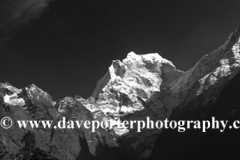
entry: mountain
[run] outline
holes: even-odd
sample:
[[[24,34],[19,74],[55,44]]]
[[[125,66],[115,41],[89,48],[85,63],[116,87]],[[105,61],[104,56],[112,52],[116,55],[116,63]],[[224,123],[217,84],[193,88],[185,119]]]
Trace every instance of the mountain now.
[[[175,120],[204,120],[214,116],[231,120],[238,117],[238,97],[239,87],[238,83],[240,67],[239,42],[240,28],[230,35],[227,41],[218,49],[202,57],[193,68],[185,72],[179,70],[168,60],[155,53],[140,55],[130,52],[124,60],[114,60],[108,71],[97,83],[96,88],[87,100],[79,96],[65,98],[53,101],[50,95],[33,84],[22,89],[18,89],[8,83],[0,83],[0,118],[7,116],[12,118],[14,125],[8,129],[0,128],[0,159],[51,159],[70,160],[77,159],[153,159],[159,157],[163,159],[179,159],[179,157],[186,157],[183,159],[208,159],[232,157],[233,160],[238,154],[237,132],[228,129],[223,134],[216,131],[210,131],[206,134],[196,130],[189,130],[183,133],[169,129],[139,129],[136,125],[131,129],[115,125],[111,127],[100,128],[93,132],[83,126],[73,129],[45,129],[42,125],[37,129],[26,128],[21,130],[17,125],[17,120],[50,120],[55,124],[64,118],[75,121],[97,120],[107,124],[122,121],[138,121],[147,122],[147,117],[154,121],[168,119]]]
[[[185,132],[180,132],[176,129],[167,129],[163,131],[156,141],[151,155],[148,159],[154,160],[160,157],[165,160],[186,159],[203,160],[201,159],[212,160],[232,160],[239,159],[240,140],[239,135],[240,133],[238,129],[233,129],[232,125],[234,121],[240,121],[240,115],[239,100],[240,88],[239,60],[239,30],[232,33],[226,43],[218,49],[203,57],[190,71],[205,65],[204,70],[209,70],[210,72],[201,77],[188,92],[183,101],[178,105],[169,118],[171,120],[207,120],[211,121],[213,116],[217,120],[222,120],[229,121],[223,133],[218,129],[210,129],[204,133],[198,129],[190,129]],[[220,66],[216,66],[216,64],[220,64]]]

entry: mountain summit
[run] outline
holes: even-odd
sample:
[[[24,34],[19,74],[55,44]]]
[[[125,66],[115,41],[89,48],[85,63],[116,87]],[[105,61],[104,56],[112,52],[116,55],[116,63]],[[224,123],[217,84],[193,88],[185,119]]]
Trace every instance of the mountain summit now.
[[[0,118],[6,116],[11,117],[14,122],[17,120],[51,120],[55,123],[63,117],[65,117],[69,120],[95,120],[109,122],[114,122],[128,120],[141,120],[145,121],[147,116],[155,121],[169,119],[203,119],[212,114],[212,109],[225,87],[227,87],[230,80],[234,79],[240,70],[240,51],[239,40],[240,30],[238,29],[230,35],[227,41],[220,47],[216,50],[202,57],[190,70],[185,72],[179,70],[168,60],[155,53],[140,55],[130,52],[124,60],[114,60],[108,71],[97,83],[96,87],[91,96],[87,99],[77,96],[73,98],[69,97],[54,101],[48,93],[42,90],[33,84],[22,89],[18,89],[8,83],[0,83]],[[161,136],[166,136],[167,132],[162,134],[163,129],[144,129],[140,132],[135,129],[120,128],[118,125],[111,128],[100,128],[93,132],[83,127],[79,129],[45,129],[41,127],[37,129],[19,129],[15,123],[9,130],[0,128],[0,157],[3,159],[57,159],[64,160],[87,159],[141,159],[148,158],[154,149],[152,156],[161,156],[162,151],[155,148],[160,145],[161,149],[167,142],[161,143]],[[168,148],[170,153],[171,148]]]

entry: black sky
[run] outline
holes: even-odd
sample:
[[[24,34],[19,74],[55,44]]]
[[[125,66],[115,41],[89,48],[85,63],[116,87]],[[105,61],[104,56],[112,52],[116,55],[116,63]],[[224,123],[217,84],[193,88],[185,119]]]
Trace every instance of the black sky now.
[[[0,69],[1,75],[0,82],[8,82],[17,87],[21,88],[33,83],[41,88],[51,94],[54,99],[62,98],[66,96],[72,96],[79,95],[85,98],[89,97],[95,87],[96,82],[105,74],[114,59],[123,59],[131,51],[141,54],[155,52],[172,61],[178,69],[187,70],[191,67],[204,55],[217,48],[224,43],[230,33],[236,29],[240,23],[240,4],[239,0],[155,0],[117,0],[113,1],[99,0],[63,0],[47,1],[45,5],[36,4],[29,6],[20,14],[20,18],[13,18],[10,16],[17,9],[18,5],[13,7],[4,3],[0,3],[1,14],[0,31]]]

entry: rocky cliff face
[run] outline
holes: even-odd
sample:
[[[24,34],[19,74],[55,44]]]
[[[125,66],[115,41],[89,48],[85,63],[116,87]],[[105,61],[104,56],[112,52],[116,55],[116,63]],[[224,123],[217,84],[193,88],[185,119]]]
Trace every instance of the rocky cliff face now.
[[[183,102],[175,109],[170,117],[173,120],[211,120],[211,117],[215,117],[218,120],[228,120],[228,125],[223,133],[218,130],[209,129],[206,133],[203,133],[199,130],[188,130],[184,133],[180,133],[176,130],[164,130],[158,138],[155,143],[153,151],[149,159],[158,160],[160,155],[162,159],[167,160],[183,159],[187,159],[203,160],[201,159],[212,160],[218,159],[225,160],[232,160],[239,159],[240,140],[239,137],[239,129],[234,129],[230,128],[235,120],[240,120],[240,106],[239,108],[240,101],[239,97],[240,91],[240,76],[238,67],[239,65],[239,54],[239,41],[237,41],[239,34],[237,30],[230,38],[233,43],[229,43],[231,40],[217,50],[210,54],[219,53],[224,53],[221,57],[228,62],[219,68],[213,70],[210,75],[214,73],[213,79],[209,78],[208,82],[205,89],[201,90],[201,92],[192,98],[190,93]],[[231,48],[225,51],[224,47]],[[228,55],[232,55],[232,57],[225,57]],[[220,60],[221,65],[224,60]],[[211,85],[212,80],[215,85]],[[195,89],[194,93],[198,93]],[[205,78],[210,76],[204,76]]]
[[[130,52],[123,61],[114,60],[105,76],[99,80],[95,89],[91,97],[85,100],[79,96],[73,97],[66,97],[61,100],[53,101],[50,95],[34,85],[31,85],[22,89],[18,89],[7,83],[0,83],[0,118],[6,116],[12,117],[13,121],[20,120],[53,120],[54,124],[64,116],[69,120],[96,120],[108,122],[114,122],[126,120],[141,120],[146,121],[146,117],[150,117],[153,120],[163,120],[167,118],[178,119],[197,119],[206,117],[228,81],[234,78],[240,70],[239,39],[240,31],[238,30],[231,34],[225,44],[218,49],[202,57],[195,66],[186,72],[178,70],[173,64],[156,53],[141,55]],[[38,129],[19,129],[16,124],[7,130],[0,128],[0,145],[1,149],[0,154],[1,159],[59,159],[63,160],[104,158],[103,159],[113,158],[124,159],[142,159],[150,156],[157,138],[162,136],[160,129],[143,129],[142,132],[137,132],[136,128],[132,129],[123,128],[118,126],[111,127],[104,129],[97,129],[95,133],[83,127],[79,129],[45,129],[41,127]],[[155,146],[154,155],[158,151]]]

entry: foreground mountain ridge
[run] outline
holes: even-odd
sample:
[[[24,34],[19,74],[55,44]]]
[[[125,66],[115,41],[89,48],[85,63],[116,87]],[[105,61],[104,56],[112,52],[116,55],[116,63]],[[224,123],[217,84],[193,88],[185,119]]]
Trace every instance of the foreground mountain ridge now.
[[[99,80],[95,89],[90,98],[84,100],[81,96],[71,97],[66,97],[60,100],[53,101],[50,95],[33,84],[22,89],[18,89],[7,83],[0,83],[0,117],[8,116],[15,120],[53,120],[55,123],[63,117],[74,120],[91,120],[95,119],[101,121],[146,120],[147,116],[154,120],[163,120],[170,117],[175,117],[180,119],[184,117],[195,119],[197,117],[204,118],[211,106],[217,99],[222,90],[240,71],[240,57],[239,40],[240,30],[238,29],[230,35],[227,41],[218,49],[202,57],[193,68],[185,72],[179,70],[173,65],[171,61],[167,60],[156,53],[151,53],[143,55],[138,55],[131,51],[123,61],[114,60],[107,73]],[[0,156],[3,159],[67,159],[71,160],[76,159],[90,159],[101,158],[106,159],[114,157],[121,159],[142,159],[150,156],[157,138],[161,136],[162,129],[149,130],[144,128],[141,132],[137,132],[136,129],[131,130],[117,127],[102,129],[97,129],[95,133],[85,128],[60,130],[48,129],[19,129],[15,124],[11,129],[5,130],[0,128],[0,145],[1,149]]]

